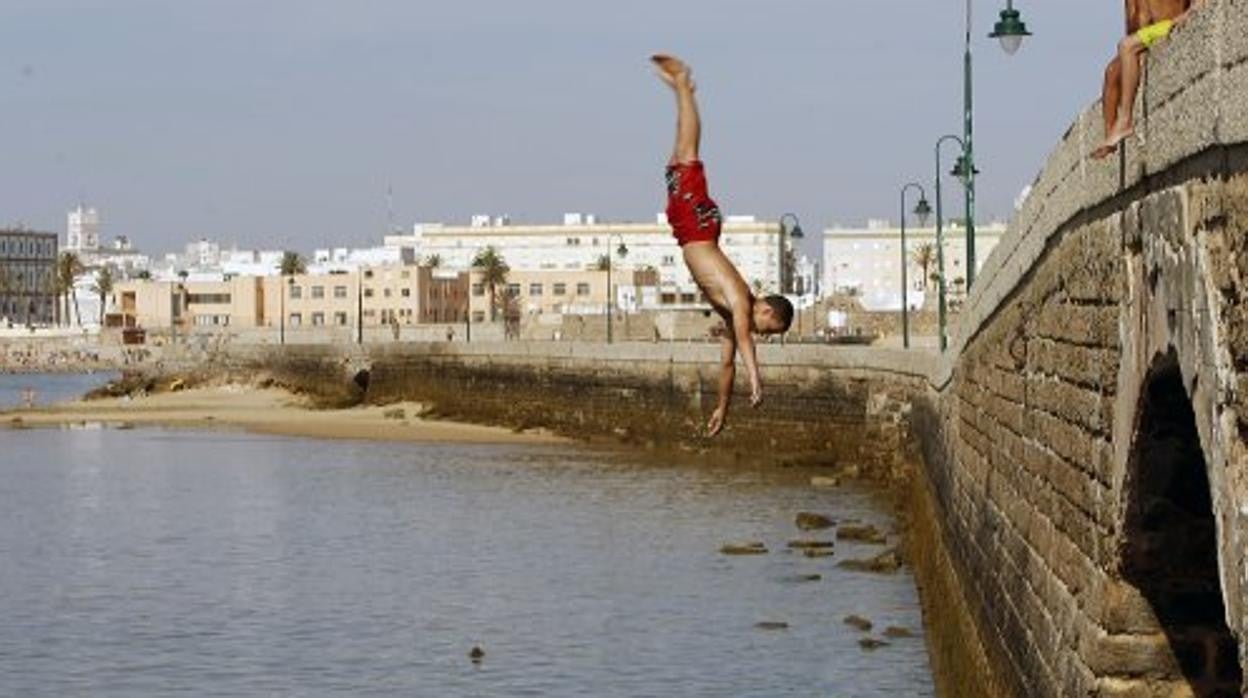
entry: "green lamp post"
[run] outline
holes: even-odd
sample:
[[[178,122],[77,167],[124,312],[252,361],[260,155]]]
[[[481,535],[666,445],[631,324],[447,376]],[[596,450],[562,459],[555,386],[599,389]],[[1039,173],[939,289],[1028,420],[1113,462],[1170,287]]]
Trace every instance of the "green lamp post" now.
[[[618,234],[608,234],[607,239],[606,269],[607,275],[607,340],[608,344],[613,343],[613,318],[616,307],[616,300],[612,283],[612,274],[613,260],[611,246],[612,239],[619,239],[617,253],[622,258],[626,257],[629,251],[623,240],[622,236]]]
[[[789,250],[788,239],[799,240],[804,239],[804,234],[797,216],[792,213],[784,213],[779,220],[780,230],[779,251],[780,275],[778,292],[782,294],[792,293],[793,289],[793,269],[788,263],[789,258],[788,254]],[[791,227],[786,226],[786,222],[791,219],[793,223]]]
[[[943,227],[943,216],[941,148],[946,142],[953,141],[964,147],[962,139],[955,135],[946,135],[937,140],[935,147],[935,197],[937,264],[938,270],[939,334],[941,352],[947,349],[947,293],[945,269]],[[960,156],[951,174],[964,180],[965,159]]]
[[[967,289],[973,284],[976,268],[975,243],[975,211],[976,201],[975,178],[976,173],[973,146],[973,78],[971,33],[972,1],[967,0],[964,65],[964,112],[963,157],[959,164],[962,171],[965,191],[965,213],[967,261]],[[1007,0],[1007,6],[1000,14],[1000,20],[994,26],[994,31],[988,36],[998,39],[1007,54],[1012,55],[1018,51],[1024,38],[1030,35],[1019,11],[1014,9],[1012,0]]]
[[[908,315],[909,311],[907,270],[909,261],[906,239],[906,193],[912,189],[917,189],[920,194],[920,198],[913,212],[922,227],[932,211],[923,188],[920,184],[912,182],[902,187],[901,191],[900,226],[901,268],[901,295],[903,347],[908,349],[910,344]]]

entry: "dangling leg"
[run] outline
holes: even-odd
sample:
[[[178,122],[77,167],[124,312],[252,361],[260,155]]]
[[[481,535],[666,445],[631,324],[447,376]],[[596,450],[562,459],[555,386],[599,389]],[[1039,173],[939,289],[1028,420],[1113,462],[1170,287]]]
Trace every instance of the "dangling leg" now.
[[[1104,124],[1104,135],[1107,139],[1116,124],[1121,97],[1122,78],[1121,73],[1121,60],[1116,56],[1108,65],[1105,74],[1102,97],[1102,104]],[[1113,153],[1116,148],[1106,145],[1103,140],[1103,144],[1093,151],[1092,157],[1096,159],[1102,159]]]

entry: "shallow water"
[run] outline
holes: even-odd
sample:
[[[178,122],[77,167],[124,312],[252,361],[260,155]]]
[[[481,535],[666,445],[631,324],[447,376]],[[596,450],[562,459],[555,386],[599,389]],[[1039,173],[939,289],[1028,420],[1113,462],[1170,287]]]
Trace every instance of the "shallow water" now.
[[[90,390],[118,377],[115,373],[36,374],[0,374],[0,411],[24,406],[24,393],[28,390],[33,391],[34,406],[42,407],[80,397]]]
[[[0,431],[0,695],[320,695],[867,696],[932,695],[914,580],[907,575],[877,576],[839,570],[834,561],[876,553],[878,547],[837,544],[837,558],[812,560],[785,551],[796,511],[811,510],[888,525],[888,518],[865,492],[811,489],[808,471],[643,465],[622,454],[567,447],[428,446],[299,440],[227,432],[83,429]],[[856,644],[863,634],[842,623],[850,612],[915,631],[916,636],[869,653]],[[726,557],[717,552],[723,542],[764,540],[773,551],[763,557]],[[754,626],[763,621],[787,621],[788,630],[764,631]],[[466,657],[476,643],[487,653],[478,666]],[[821,582],[793,582],[795,574],[822,573]]]

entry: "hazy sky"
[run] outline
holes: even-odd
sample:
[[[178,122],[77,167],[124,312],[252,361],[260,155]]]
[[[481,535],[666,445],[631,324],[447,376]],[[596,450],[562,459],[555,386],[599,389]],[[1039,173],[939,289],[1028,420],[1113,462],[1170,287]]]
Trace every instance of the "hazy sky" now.
[[[644,61],[655,49],[676,52],[693,63],[706,122],[703,149],[713,193],[728,214],[796,212],[807,230],[897,215],[899,185],[913,178],[929,185],[934,173],[932,144],[940,133],[961,131],[962,0],[306,0],[4,0],[0,13],[0,222],[64,232],[64,212],[81,198],[101,208],[107,236],[127,233],[144,249],[161,252],[203,235],[239,245],[299,248],[377,242],[387,223],[387,186],[392,187],[396,223],[424,220],[466,222],[472,213],[508,213],[519,222],[556,222],[564,211],[592,212],[611,220],[650,220],[664,205],[661,171],[672,139],[673,100]],[[1097,96],[1103,67],[1122,29],[1121,2],[1081,0],[1016,0],[1035,36],[1011,59],[986,35],[1005,0],[975,0],[976,89],[981,218],[1005,215],[1078,111]],[[947,206],[959,208],[960,189],[949,182]]]

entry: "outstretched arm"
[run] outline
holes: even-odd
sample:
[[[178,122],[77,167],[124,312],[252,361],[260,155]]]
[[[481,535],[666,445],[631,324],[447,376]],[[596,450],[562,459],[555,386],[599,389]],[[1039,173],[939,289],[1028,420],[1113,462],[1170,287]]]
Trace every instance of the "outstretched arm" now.
[[[758,407],[762,401],[762,384],[760,371],[757,360],[755,343],[752,332],[752,298],[743,282],[738,279],[736,284],[728,283],[725,291],[726,299],[732,314],[732,330],[736,346],[746,368],[751,388],[750,402],[752,407]]]
[[[735,375],[736,345],[735,337],[729,332],[725,332],[721,344],[721,362],[718,383],[717,405],[707,426],[707,435],[711,437],[715,436],[722,430],[731,401]]]

